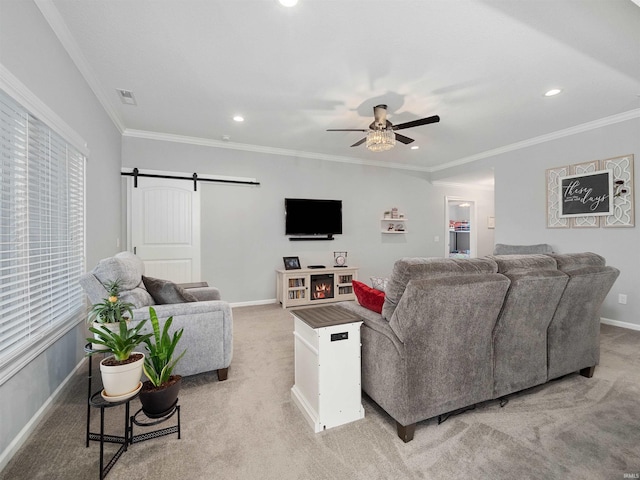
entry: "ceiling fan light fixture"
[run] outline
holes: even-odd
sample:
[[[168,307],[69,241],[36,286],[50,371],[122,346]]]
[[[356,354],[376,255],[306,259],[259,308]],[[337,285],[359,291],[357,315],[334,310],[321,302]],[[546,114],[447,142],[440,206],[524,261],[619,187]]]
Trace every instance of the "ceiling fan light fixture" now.
[[[369,129],[366,138],[366,148],[371,151],[374,152],[386,151],[391,149],[396,145],[395,132],[391,129]]]

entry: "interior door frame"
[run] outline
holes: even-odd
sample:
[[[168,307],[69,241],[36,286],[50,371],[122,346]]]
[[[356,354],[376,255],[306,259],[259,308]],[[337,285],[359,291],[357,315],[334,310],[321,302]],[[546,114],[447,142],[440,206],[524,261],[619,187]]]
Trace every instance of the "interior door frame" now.
[[[444,239],[444,254],[445,258],[449,258],[450,247],[449,238],[450,238],[449,229],[450,220],[449,213],[449,204],[452,203],[466,202],[470,203],[470,216],[469,220],[470,224],[470,258],[477,258],[478,254],[477,239],[478,230],[477,215],[477,209],[476,200],[470,199],[466,197],[452,196],[444,196],[444,216],[445,222],[444,226],[445,230]]]

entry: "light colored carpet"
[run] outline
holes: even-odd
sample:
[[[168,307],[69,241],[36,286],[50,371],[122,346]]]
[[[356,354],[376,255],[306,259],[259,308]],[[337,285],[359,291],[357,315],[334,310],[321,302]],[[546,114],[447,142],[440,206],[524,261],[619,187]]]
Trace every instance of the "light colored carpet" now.
[[[227,382],[219,382],[214,373],[185,378],[180,396],[182,412],[182,440],[172,435],[132,445],[108,474],[108,479],[282,479],[460,479],[623,479],[625,474],[637,475],[640,471],[640,333],[603,325],[601,363],[591,380],[574,374],[515,395],[504,409],[496,402],[488,402],[438,425],[434,419],[418,423],[413,442],[405,444],[396,436],[395,422],[365,395],[365,419],[315,434],[292,402],[289,391],[293,383],[293,322],[289,313],[274,305],[234,308],[234,357]],[[95,442],[85,449],[86,370],[80,370],[35,432],[0,474],[0,480],[69,479],[98,479],[99,443]],[[108,433],[122,434],[124,406],[107,410]],[[98,410],[93,412],[92,431],[98,431]],[[137,399],[131,403],[132,413],[140,407]],[[116,447],[108,445],[108,456]]]

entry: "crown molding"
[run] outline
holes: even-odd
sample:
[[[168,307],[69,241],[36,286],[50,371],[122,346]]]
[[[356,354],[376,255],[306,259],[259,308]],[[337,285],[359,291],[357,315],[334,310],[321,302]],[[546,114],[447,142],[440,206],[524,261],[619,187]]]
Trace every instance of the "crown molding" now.
[[[128,137],[180,143],[218,148],[253,152],[266,154],[335,162],[370,166],[422,172],[430,172],[428,167],[413,166],[395,163],[365,160],[356,158],[331,155],[309,152],[277,148],[209,139],[198,137],[194,137],[131,129],[127,129],[123,132],[123,136]]]
[[[66,51],[95,95],[109,117],[121,134],[124,132],[125,128],[124,124],[118,113],[107,97],[89,64],[56,7],[51,0],[34,0],[34,2],[39,9]]]
[[[471,183],[460,183],[441,181],[432,181],[431,184],[438,187],[448,187],[469,189],[487,191],[494,191],[495,187],[492,185],[479,184]]]
[[[501,147],[458,159],[432,168],[428,171],[434,172],[465,164],[532,146],[543,143],[614,124],[638,118],[640,118],[640,109],[634,109],[629,111],[613,115],[547,134],[511,144]]]

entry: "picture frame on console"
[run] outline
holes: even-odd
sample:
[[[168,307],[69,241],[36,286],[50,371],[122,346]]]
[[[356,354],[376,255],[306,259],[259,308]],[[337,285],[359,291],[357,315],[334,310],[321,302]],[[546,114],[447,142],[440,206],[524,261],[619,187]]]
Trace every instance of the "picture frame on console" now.
[[[301,269],[300,260],[299,262],[299,257],[283,257],[284,264],[285,268],[285,270],[290,270]]]

